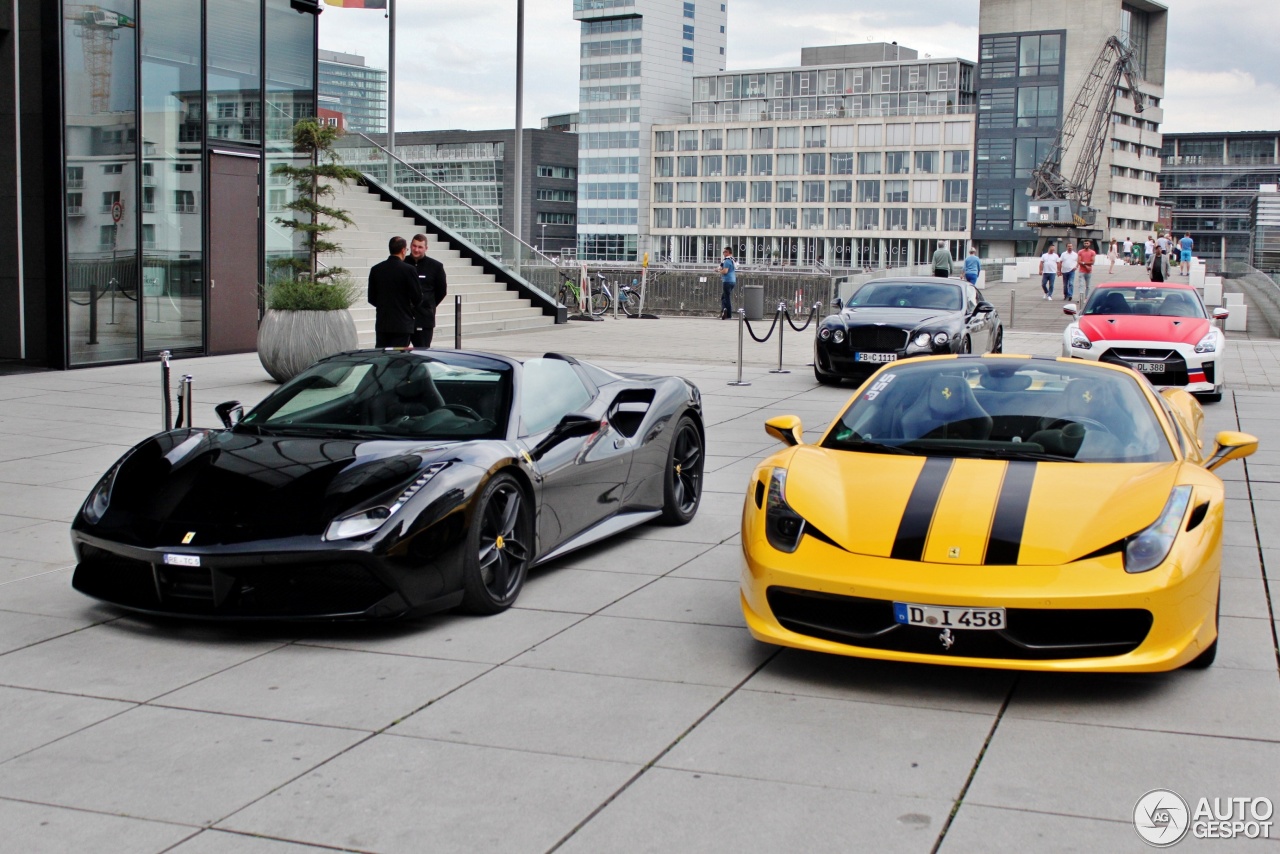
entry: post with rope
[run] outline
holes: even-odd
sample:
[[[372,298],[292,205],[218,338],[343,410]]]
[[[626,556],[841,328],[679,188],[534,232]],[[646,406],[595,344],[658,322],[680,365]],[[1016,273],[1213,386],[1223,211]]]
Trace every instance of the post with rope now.
[[[162,432],[170,431],[172,424],[172,414],[170,392],[170,363],[171,351],[163,350],[159,353],[161,363],[162,415]]]
[[[784,324],[777,324],[779,334],[778,357],[778,365],[777,369],[770,370],[770,373],[777,374],[789,374],[791,371],[783,369],[783,358]],[[777,313],[778,317],[786,316],[789,322],[789,313],[785,301],[779,301],[777,308]]]
[[[454,345],[455,349],[462,350],[462,296],[459,294],[455,294],[454,309]]]
[[[737,361],[738,365],[737,380],[729,382],[728,385],[741,387],[751,385],[750,381],[743,381],[743,359],[744,337],[743,330],[746,323],[745,316],[745,309],[740,307],[737,311],[739,321],[738,326],[738,350]]]

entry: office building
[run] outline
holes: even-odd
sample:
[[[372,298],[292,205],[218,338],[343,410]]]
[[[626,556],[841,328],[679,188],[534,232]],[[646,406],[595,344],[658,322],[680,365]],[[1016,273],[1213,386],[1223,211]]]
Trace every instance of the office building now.
[[[318,89],[322,99],[335,99],[336,106],[327,107],[343,114],[347,130],[370,134],[387,132],[388,74],[386,70],[367,66],[364,56],[320,49],[317,53]]]
[[[578,192],[577,224],[579,257],[594,260],[637,261],[648,248],[648,205],[651,129],[655,122],[689,115],[693,78],[725,69],[727,4],[718,0],[574,0],[574,19],[581,21]]]
[[[953,58],[919,58],[916,51],[891,43],[804,48],[801,66],[695,76],[691,114],[685,121],[656,124],[652,136],[651,247],[656,257],[682,263],[718,261],[723,246],[732,246],[740,263],[821,266],[834,268],[893,267],[929,261],[940,238],[949,242],[953,256],[963,257],[968,238],[975,115],[974,62]]]
[[[1280,284],[1280,184],[1267,184],[1260,187],[1252,209],[1254,228],[1252,266],[1269,274]]]
[[[1114,35],[1133,48],[1146,108],[1140,113],[1122,78],[1107,129],[1107,139],[1092,195],[1092,206],[1099,210],[1096,228],[1102,238],[1144,237],[1155,229],[1162,135],[1167,9],[1149,0],[1083,0],[1073,3],[1032,3],[1025,0],[981,0],[979,16],[978,107],[975,160],[973,237],[986,255],[1032,254],[1039,233],[1026,227],[1029,182],[1033,171],[1049,152],[1056,135],[1108,38]],[[1071,176],[1093,114],[1090,110],[1064,160],[1063,173]]]
[[[111,9],[52,0],[0,6],[0,88],[14,96],[0,107],[11,130],[0,143],[0,356],[60,368],[153,358],[162,350],[195,355],[254,350],[262,286],[273,259],[300,251],[292,234],[276,224],[266,210],[268,192],[284,189],[273,185],[272,166],[295,159],[290,132],[297,119],[315,115],[316,16],[303,0],[221,0],[215,6],[198,0],[116,0]]]
[[[508,200],[514,198],[515,154],[513,129],[485,131],[461,131],[397,132],[395,153],[413,168],[397,170],[394,189],[409,202],[446,225],[490,255],[505,255],[497,223],[510,232],[514,227],[514,211]],[[522,186],[525,199],[520,239],[547,254],[573,254],[576,244],[578,145],[576,135],[556,130],[524,129]],[[387,175],[385,156],[358,138],[349,137],[340,144],[345,163],[381,180]],[[370,137],[385,145],[385,134]]]
[[[1260,185],[1280,183],[1280,131],[1165,134],[1161,154],[1161,202],[1172,207],[1172,229],[1178,235],[1189,233],[1195,241],[1196,252],[1212,270],[1221,270],[1229,262],[1249,262],[1255,221],[1253,210]]]

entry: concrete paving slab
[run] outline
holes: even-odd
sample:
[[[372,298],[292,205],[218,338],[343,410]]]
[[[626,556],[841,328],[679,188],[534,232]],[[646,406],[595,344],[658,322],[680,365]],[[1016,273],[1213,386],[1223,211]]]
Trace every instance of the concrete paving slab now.
[[[1214,666],[1245,670],[1265,671],[1274,674],[1277,668],[1274,640],[1267,620],[1238,617],[1223,616],[1220,620],[1218,653]]]
[[[78,489],[65,489],[53,486],[39,486],[10,483],[0,483],[0,506],[10,508],[10,514],[37,520],[47,520],[56,522],[65,529],[65,521],[73,518],[85,501],[86,493]],[[15,538],[22,538],[22,534],[15,532]],[[6,541],[12,538],[4,537]]]
[[[152,700],[153,705],[373,731],[383,729],[484,673],[490,665],[418,657],[289,645],[224,670],[198,682]]]
[[[625,764],[383,735],[339,757],[222,822],[220,827],[333,847],[416,854],[428,847],[435,854],[495,852],[545,852],[620,788],[639,768]],[[406,793],[402,798],[387,793]]]
[[[56,561],[37,561],[14,558],[0,557],[0,605],[17,595],[17,587],[5,590],[3,586],[11,582],[37,578],[46,573],[68,568],[73,566],[73,555],[64,560]]]
[[[538,610],[560,611],[583,614],[595,613],[654,580],[654,576],[623,572],[611,572],[581,569],[552,565],[532,571],[514,607]]]
[[[0,656],[4,656],[51,639],[73,634],[84,628],[85,624],[78,621],[55,617],[12,612],[4,612],[0,617]],[[16,684],[7,678],[7,672],[4,667],[7,657],[0,657],[0,684]]]
[[[988,715],[739,690],[657,763],[660,767],[851,790],[940,799],[956,799],[968,778],[972,763],[992,727],[994,716]]]
[[[1221,572],[1224,577],[1255,579],[1260,577],[1262,572],[1259,551],[1256,544],[1239,546],[1223,545]]]
[[[0,584],[0,610],[62,618],[75,621],[82,625],[90,625],[120,618],[119,610],[81,594],[70,586],[72,568],[64,567],[53,570],[44,570],[42,574],[26,578],[22,584],[10,583]]]
[[[962,854],[980,851],[992,854],[1021,854],[1025,852],[1057,852],[1061,854],[1095,854],[1099,852],[1142,851],[1144,846],[1131,821],[1115,821],[1085,818],[1014,809],[986,807],[966,802],[959,810],[938,850],[944,854]]]
[[[1270,619],[1271,614],[1265,586],[1260,575],[1249,578],[1238,578],[1224,576],[1221,580],[1221,614],[1228,616]]]
[[[86,727],[133,708],[133,704],[16,688],[0,687],[0,708],[4,709],[4,727],[0,728],[0,763],[26,752],[48,744]]]
[[[670,573],[670,577],[691,578],[701,578],[712,580],[738,582],[745,565],[741,547],[737,545],[717,545],[693,560],[677,568]]]
[[[0,796],[135,817],[197,825],[208,825],[230,815],[369,736],[355,731],[141,706],[7,762],[0,777]],[[85,773],[92,768],[110,768],[112,773]]]
[[[645,540],[630,537],[578,550],[548,565],[557,568],[564,567],[654,575],[663,575],[690,562],[711,548],[711,544],[649,539]]]
[[[742,630],[728,627],[599,616],[589,618],[515,659],[512,663],[525,667],[731,687],[741,682],[775,651],[757,643]]]
[[[663,854],[674,851],[738,854],[747,852],[826,851],[929,852],[950,809],[950,801],[852,791],[655,768],[636,781],[557,850],[570,854],[592,854],[605,851],[621,854]]]
[[[248,834],[206,828],[179,845],[169,850],[165,854],[317,854],[334,850],[329,848],[322,848],[295,843],[263,838]]]
[[[656,758],[723,697],[725,688],[588,674],[545,671],[507,665],[497,668],[395,725],[393,734],[642,765]]]
[[[0,799],[0,827],[4,827],[4,844],[8,850],[30,854],[63,854],[67,852],[92,852],[104,854],[160,854],[196,832],[194,828],[178,825],[12,800]]]
[[[607,608],[602,613],[609,616],[726,626],[746,628],[737,596],[738,581],[726,581],[664,577],[658,579]]]

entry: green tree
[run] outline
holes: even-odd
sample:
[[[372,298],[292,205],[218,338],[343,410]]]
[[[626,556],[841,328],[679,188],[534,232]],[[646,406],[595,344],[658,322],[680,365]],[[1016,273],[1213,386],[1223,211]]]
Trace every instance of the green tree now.
[[[294,151],[309,158],[309,163],[303,166],[281,163],[273,167],[271,174],[287,178],[293,186],[295,198],[283,207],[296,213],[295,218],[275,217],[274,222],[300,235],[308,257],[287,256],[272,262],[278,271],[289,278],[316,282],[346,273],[344,268],[332,267],[319,270],[318,256],[323,253],[339,252],[342,246],[328,238],[330,233],[353,223],[348,212],[324,203],[335,194],[332,181],[344,185],[349,181],[361,179],[359,171],[343,165],[333,147],[340,134],[339,130],[312,118],[298,120],[292,129]]]

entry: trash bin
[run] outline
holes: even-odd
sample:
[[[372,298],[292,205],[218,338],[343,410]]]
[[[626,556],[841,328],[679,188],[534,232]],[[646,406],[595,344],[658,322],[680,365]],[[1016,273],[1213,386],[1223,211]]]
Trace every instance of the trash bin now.
[[[742,284],[743,302],[746,319],[753,321],[759,321],[763,319],[764,313],[764,286],[760,284]]]

